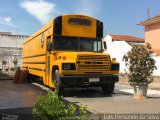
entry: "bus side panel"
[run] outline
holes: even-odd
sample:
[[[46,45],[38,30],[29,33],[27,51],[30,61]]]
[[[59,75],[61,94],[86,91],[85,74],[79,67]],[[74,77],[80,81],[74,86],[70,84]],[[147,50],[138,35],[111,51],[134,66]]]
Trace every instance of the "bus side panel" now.
[[[47,43],[46,45],[47,35],[48,37],[50,33],[51,35],[50,29],[46,29],[48,30],[43,30],[42,33],[41,33],[33,38],[32,38],[24,44],[23,49],[23,68],[27,68],[29,69],[29,73],[43,78],[43,83],[46,85],[48,85],[48,81],[45,80],[46,76],[45,74],[46,68],[46,63]]]

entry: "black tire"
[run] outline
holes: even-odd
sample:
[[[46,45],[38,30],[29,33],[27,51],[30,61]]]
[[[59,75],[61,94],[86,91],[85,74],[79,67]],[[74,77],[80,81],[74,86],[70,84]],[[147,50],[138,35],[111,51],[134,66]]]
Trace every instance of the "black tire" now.
[[[64,94],[64,88],[62,84],[60,75],[58,70],[55,70],[54,74],[53,75],[53,79],[55,87],[55,90],[58,95],[61,96]]]
[[[108,95],[112,94],[114,90],[115,84],[115,82],[112,82],[105,84],[101,86],[103,93],[103,94]]]
[[[28,74],[27,79],[27,83],[32,83],[32,79],[33,79],[31,74]]]

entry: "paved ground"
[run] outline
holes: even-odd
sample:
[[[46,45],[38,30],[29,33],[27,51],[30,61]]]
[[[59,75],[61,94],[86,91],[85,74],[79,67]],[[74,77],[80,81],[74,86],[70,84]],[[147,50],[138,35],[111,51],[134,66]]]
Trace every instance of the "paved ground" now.
[[[155,92],[158,94],[149,94],[149,96],[151,96],[146,99],[141,100],[141,101],[134,98],[132,93],[133,93],[132,89],[131,89],[126,86],[116,85],[116,88],[113,95],[111,96],[106,96],[101,94],[101,90],[99,89],[90,89],[79,91],[81,90],[74,90],[74,92],[70,90],[66,91],[68,92],[66,96],[63,98],[73,103],[80,105],[81,103],[87,105],[89,111],[96,114],[114,113],[121,114],[138,114],[150,113],[148,114],[155,113],[160,113],[160,108],[159,110],[160,102],[160,92],[156,90]],[[71,93],[72,93],[72,95],[68,94]]]
[[[120,81],[116,86],[114,93],[112,96],[107,96],[102,94],[100,88],[98,89],[93,88],[87,89],[67,89],[64,96],[64,100],[72,103],[78,105],[82,104],[87,105],[88,110],[93,113],[100,114],[113,113],[120,114],[124,114],[130,113],[134,114],[138,113],[143,113],[143,114],[147,113],[151,114],[152,113],[156,113],[160,114],[160,108],[159,110],[160,102],[160,80],[158,76],[155,81],[151,84],[149,85],[148,98],[140,101],[134,98],[133,97],[133,91],[129,84],[128,85],[127,78],[125,77],[120,77]],[[47,88],[41,85],[37,86],[37,84],[13,84],[13,80],[1,80],[0,83],[0,114],[5,113],[13,113],[18,114],[16,113],[25,114],[30,114],[32,110],[32,108],[39,94],[46,94]]]
[[[34,105],[35,101],[37,98],[37,97],[40,93],[44,94],[45,92],[44,90],[40,90],[42,89],[31,84],[14,84],[12,80],[3,80],[5,81],[0,81],[0,109],[14,108],[23,107],[32,107]]]

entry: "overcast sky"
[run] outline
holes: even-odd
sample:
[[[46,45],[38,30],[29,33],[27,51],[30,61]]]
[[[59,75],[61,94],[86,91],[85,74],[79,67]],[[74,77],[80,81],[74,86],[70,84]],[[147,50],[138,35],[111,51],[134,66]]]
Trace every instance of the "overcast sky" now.
[[[44,25],[51,19],[59,15],[76,13],[77,14],[83,14],[91,16],[96,18],[104,22],[105,28],[107,33],[110,34],[114,34],[131,35],[139,37],[144,38],[144,29],[142,26],[136,25],[140,22],[146,19],[147,19],[147,9],[150,9],[150,17],[154,17],[156,15],[160,14],[160,0],[0,0],[0,31],[7,31],[17,34],[31,35],[32,34],[39,29]]]

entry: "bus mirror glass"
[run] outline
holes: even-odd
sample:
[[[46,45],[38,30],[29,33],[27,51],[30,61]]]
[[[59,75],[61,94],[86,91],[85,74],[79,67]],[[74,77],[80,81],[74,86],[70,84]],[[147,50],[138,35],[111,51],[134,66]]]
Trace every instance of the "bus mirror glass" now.
[[[107,50],[107,45],[105,41],[103,41],[103,45],[105,50]]]

